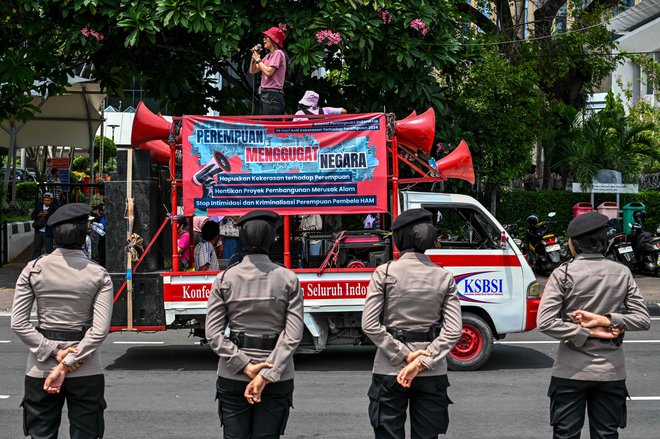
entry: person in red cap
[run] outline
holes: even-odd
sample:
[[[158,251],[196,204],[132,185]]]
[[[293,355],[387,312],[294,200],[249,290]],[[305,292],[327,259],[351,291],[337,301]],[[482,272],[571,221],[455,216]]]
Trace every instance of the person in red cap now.
[[[284,110],[285,102],[283,89],[286,75],[287,63],[286,55],[282,48],[286,36],[280,27],[272,27],[264,32],[263,47],[268,51],[267,55],[262,58],[259,52],[261,48],[258,45],[252,48],[252,58],[249,70],[251,74],[261,73],[262,75],[260,86],[260,114],[265,115],[277,115],[284,114]]]

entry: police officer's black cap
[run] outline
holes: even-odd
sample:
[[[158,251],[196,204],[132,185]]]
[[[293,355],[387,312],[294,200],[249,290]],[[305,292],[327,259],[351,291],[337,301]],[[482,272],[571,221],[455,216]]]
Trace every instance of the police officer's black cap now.
[[[569,238],[576,238],[596,231],[605,227],[609,219],[606,215],[601,214],[597,212],[587,212],[589,213],[582,214],[572,220],[567,227],[567,234]]]
[[[58,208],[51,216],[48,220],[47,225],[51,227],[63,223],[86,223],[92,210],[90,205],[82,203],[70,203]]]
[[[236,223],[237,226],[240,226],[244,224],[249,221],[256,220],[263,220],[268,222],[275,226],[280,217],[277,213],[269,210],[254,210],[242,216]]]
[[[411,209],[404,212],[395,219],[390,227],[394,231],[410,225],[422,222],[427,222],[432,223],[432,213],[425,209],[418,208],[420,209]]]

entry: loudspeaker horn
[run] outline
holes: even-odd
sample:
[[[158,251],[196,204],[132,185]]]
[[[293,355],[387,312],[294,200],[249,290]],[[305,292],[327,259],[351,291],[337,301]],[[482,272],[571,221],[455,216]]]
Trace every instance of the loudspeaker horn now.
[[[470,151],[466,142],[462,140],[457,148],[445,157],[437,161],[437,168],[441,175],[446,178],[456,178],[465,180],[473,184],[475,183],[475,177],[472,159]]]
[[[139,149],[145,150],[149,150],[150,159],[154,163],[161,165],[168,165],[171,153],[170,148],[168,144],[161,140],[152,140],[147,142],[140,144]]]
[[[134,149],[139,145],[154,140],[159,140],[166,141],[169,139],[171,124],[161,116],[156,115],[147,108],[142,101],[138,105],[136,111],[133,124],[131,138],[131,145]]]
[[[427,111],[419,115],[411,115],[402,120],[396,122],[396,129],[395,134],[399,142],[423,153],[428,156],[433,145],[435,130],[435,114],[433,108],[429,108]]]

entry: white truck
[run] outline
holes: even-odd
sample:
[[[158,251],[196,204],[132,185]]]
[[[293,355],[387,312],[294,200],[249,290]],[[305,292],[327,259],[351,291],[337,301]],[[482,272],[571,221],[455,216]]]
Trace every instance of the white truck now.
[[[309,121],[267,120],[256,117],[224,117],[184,116],[181,123],[171,125],[140,106],[132,131],[136,145],[150,141],[157,157],[168,159],[173,186],[172,211],[191,217],[197,215],[240,215],[257,206],[278,211],[284,218],[272,256],[297,273],[303,290],[306,332],[300,348],[302,352],[319,352],[329,345],[368,343],[360,328],[361,313],[371,275],[376,266],[398,256],[387,227],[398,214],[410,208],[425,208],[431,212],[440,235],[435,248],[426,252],[433,261],[454,273],[463,311],[463,335],[448,359],[452,370],[473,370],[482,366],[491,355],[495,338],[535,329],[541,287],[517,245],[500,224],[477,200],[466,195],[400,190],[400,185],[441,181],[451,177],[474,181],[470,154],[464,141],[453,153],[436,163],[428,159],[435,120],[432,110],[395,122],[390,115],[378,114],[310,117]],[[159,272],[161,288],[142,292],[150,297],[141,301],[158,310],[145,320],[132,306],[122,285],[115,297],[115,323],[111,330],[133,329],[147,331],[189,328],[202,338],[207,297],[218,272],[179,271],[177,248],[172,249],[172,268]],[[374,229],[297,230],[292,224],[296,214],[359,215],[374,213],[385,227]],[[398,166],[403,162],[419,173],[420,177],[402,177]],[[183,151],[183,171],[177,180],[176,150]],[[184,190],[183,212],[177,204],[177,187]],[[320,255],[310,254],[310,243],[320,244]],[[135,266],[128,277],[139,277]],[[336,164],[332,171],[327,169],[329,160]],[[370,165],[373,172],[363,174]]]

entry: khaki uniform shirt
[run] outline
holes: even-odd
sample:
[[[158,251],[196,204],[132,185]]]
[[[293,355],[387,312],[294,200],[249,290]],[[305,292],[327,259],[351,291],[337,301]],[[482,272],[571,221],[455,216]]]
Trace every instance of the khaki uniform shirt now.
[[[206,337],[211,347],[219,356],[218,375],[225,378],[242,381],[251,381],[242,371],[249,362],[257,363],[266,361],[272,363],[274,367],[260,370],[260,374],[273,383],[293,379],[294,373],[293,355],[302,338],[303,330],[303,297],[298,278],[292,271],[270,261],[269,256],[258,254],[245,255],[242,262],[231,267],[216,277],[209,297],[206,321]],[[257,349],[240,349],[224,335],[227,327],[236,332],[242,332],[249,336],[260,336],[270,334],[280,334],[275,347],[272,351]]]
[[[59,349],[75,346],[78,354],[69,353],[63,361],[65,365],[76,366],[80,359],[86,359],[79,369],[67,374],[67,378],[102,374],[102,369],[98,353],[98,348],[108,334],[112,311],[113,289],[111,278],[104,268],[87,258],[81,250],[57,248],[50,254],[28,263],[20,275],[16,285],[11,318],[11,328],[29,349],[26,374],[31,377],[40,378],[46,377],[57,364],[55,356]],[[81,341],[67,342],[48,339],[38,332],[29,320],[32,307],[36,300],[37,326],[45,330],[62,331],[78,331],[85,327],[89,328]]]
[[[430,261],[429,257],[421,253],[406,252],[396,261],[391,262],[385,276],[387,264],[381,265],[374,271],[368,290],[362,317],[362,328],[364,332],[378,348],[374,361],[373,374],[395,375],[407,365],[406,358],[409,353],[416,350],[425,349],[431,352],[431,357],[423,356],[417,357],[428,369],[417,376],[433,376],[446,374],[447,368],[446,357],[459,339],[462,332],[462,321],[460,305],[455,282],[451,273]],[[385,328],[393,328],[415,332],[427,332],[432,325],[439,320],[441,314],[443,319],[442,328],[438,337],[430,342],[404,343],[395,339]],[[383,310],[383,322],[379,321]],[[383,293],[387,287],[386,300]]]
[[[590,330],[572,322],[571,313],[580,309],[603,315],[609,315],[613,326],[623,327],[626,331],[645,330],[650,327],[650,317],[642,296],[628,268],[599,254],[582,254],[578,255],[567,267],[567,285],[562,287],[566,266],[563,265],[553,271],[544,289],[536,322],[540,331],[554,338],[560,340],[552,375],[560,378],[591,381],[614,381],[626,379],[623,346],[617,346],[612,342],[604,342],[596,338],[589,338]],[[628,314],[620,314],[620,306],[625,304]]]

